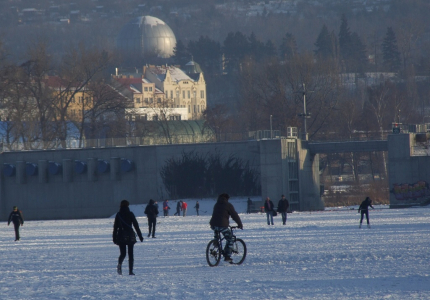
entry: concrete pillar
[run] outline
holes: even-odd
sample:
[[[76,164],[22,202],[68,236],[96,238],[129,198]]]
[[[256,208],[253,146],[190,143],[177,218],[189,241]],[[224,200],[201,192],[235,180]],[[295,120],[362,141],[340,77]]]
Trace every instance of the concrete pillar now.
[[[63,169],[62,167],[63,173],[63,182],[70,182],[72,181],[72,177],[73,167],[72,160],[70,159],[63,159],[62,161]]]
[[[47,167],[48,163],[47,160],[39,160],[38,163],[38,175],[39,183],[47,183]]]
[[[24,184],[25,182],[25,167],[26,165],[24,161],[17,161],[16,164],[16,183],[19,184]]]
[[[88,170],[88,175],[87,173],[88,179],[88,181],[96,181],[97,177],[96,173],[97,169],[97,159],[95,158],[88,158],[87,160],[88,166],[87,164]]]
[[[118,157],[111,157],[110,160],[110,179],[113,180],[119,180],[120,162],[120,158]]]

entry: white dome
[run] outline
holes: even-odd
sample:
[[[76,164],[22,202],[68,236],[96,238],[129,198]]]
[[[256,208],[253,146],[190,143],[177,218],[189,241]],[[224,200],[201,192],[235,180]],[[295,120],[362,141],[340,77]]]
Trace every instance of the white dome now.
[[[125,55],[130,55],[157,56],[165,58],[171,57],[173,54],[173,50],[176,45],[176,39],[174,34],[170,27],[166,23],[159,19],[151,16],[141,16],[132,20],[123,27],[117,38],[117,48]]]

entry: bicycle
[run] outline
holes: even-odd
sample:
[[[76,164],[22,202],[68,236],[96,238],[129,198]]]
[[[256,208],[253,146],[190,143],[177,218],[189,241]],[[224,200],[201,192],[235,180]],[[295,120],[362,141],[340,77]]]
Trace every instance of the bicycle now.
[[[210,241],[207,246],[206,251],[206,260],[210,267],[214,267],[218,265],[224,253],[222,244],[225,238],[221,236],[220,232],[216,231],[217,238]],[[229,226],[232,233],[233,245],[231,256],[232,261],[229,263],[238,265],[242,264],[246,257],[247,251],[245,242],[241,239],[236,237],[233,231],[239,227],[236,226]]]

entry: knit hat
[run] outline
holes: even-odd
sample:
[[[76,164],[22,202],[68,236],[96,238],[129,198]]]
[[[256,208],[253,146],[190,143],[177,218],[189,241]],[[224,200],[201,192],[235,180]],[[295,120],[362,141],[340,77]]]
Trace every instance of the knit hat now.
[[[120,206],[121,207],[128,207],[129,205],[129,201],[125,200],[122,200]]]

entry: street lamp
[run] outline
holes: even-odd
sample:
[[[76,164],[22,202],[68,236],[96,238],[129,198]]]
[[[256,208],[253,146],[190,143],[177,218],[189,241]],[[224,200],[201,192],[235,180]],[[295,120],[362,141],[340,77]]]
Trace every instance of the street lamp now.
[[[298,114],[298,116],[303,117],[303,121],[304,131],[302,134],[302,140],[308,141],[307,127],[307,123],[306,119],[309,118],[310,118],[310,113],[307,113],[306,104],[306,92],[307,94],[305,83],[303,83],[303,93],[302,91],[303,97],[303,101],[304,109],[302,114]]]
[[[271,139],[273,139],[273,135],[272,124],[272,115],[270,115],[270,133]]]

